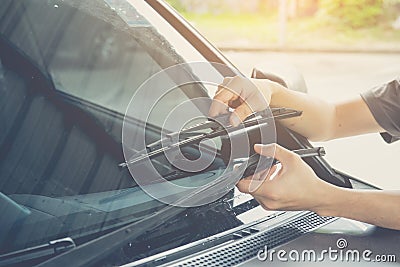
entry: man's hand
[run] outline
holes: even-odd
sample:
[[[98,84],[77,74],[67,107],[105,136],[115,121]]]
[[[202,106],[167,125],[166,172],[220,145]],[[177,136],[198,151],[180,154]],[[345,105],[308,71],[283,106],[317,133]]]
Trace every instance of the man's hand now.
[[[228,107],[235,109],[234,113],[230,119],[230,123],[234,126],[238,125],[252,113],[266,109],[271,101],[271,97],[274,84],[273,82],[266,80],[249,79],[241,76],[237,76],[233,77],[228,77],[224,79],[223,83],[219,86],[210,108],[209,115],[211,118],[227,112]]]
[[[275,174],[276,167],[266,171],[256,174],[252,177],[248,177],[240,181],[237,185],[238,189],[244,193],[250,193],[260,204],[264,208],[270,210],[306,210],[317,211],[324,196],[324,190],[332,186],[317,177],[313,170],[296,154],[278,145],[255,145],[255,151],[262,155],[275,158],[280,161],[282,166],[279,171]]]
[[[370,190],[360,190],[343,188],[332,185],[318,178],[311,168],[296,154],[285,149],[277,145],[255,145],[256,152],[265,156],[274,157],[281,162],[282,166],[278,173],[274,174],[276,167],[256,174],[252,177],[248,177],[240,181],[237,185],[238,189],[244,193],[250,193],[260,204],[264,208],[268,210],[308,210],[313,211],[322,216],[328,216],[343,217],[366,222],[372,224],[379,226],[400,230],[400,191]]]

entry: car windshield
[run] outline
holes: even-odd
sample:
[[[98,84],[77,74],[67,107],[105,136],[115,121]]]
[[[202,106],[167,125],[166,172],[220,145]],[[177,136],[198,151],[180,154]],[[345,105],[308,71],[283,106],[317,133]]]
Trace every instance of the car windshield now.
[[[145,193],[135,182],[127,168],[119,167],[120,163],[125,161],[122,149],[122,133],[124,114],[133,95],[144,82],[158,72],[176,64],[194,61],[206,61],[202,55],[144,1],[106,0],[3,0],[0,9],[0,207],[2,214],[0,233],[0,255],[47,243],[53,240],[69,237],[78,245],[152,214],[166,206]],[[138,259],[172,247],[190,242],[242,224],[229,201],[236,198],[235,205],[249,203],[234,197],[234,193],[230,191],[222,201],[194,209],[181,209],[186,213],[177,224],[172,223],[128,245],[133,251],[124,250],[126,260]],[[197,83],[180,86],[163,96],[147,119],[145,138],[147,144],[160,140],[166,111],[189,99],[210,94],[216,89],[206,84]],[[168,180],[197,181],[206,180],[218,175],[217,171],[226,168],[220,152],[223,141],[216,141],[219,145],[216,158],[206,171],[199,173],[178,172],[163,156],[155,157],[152,162],[157,171]],[[129,121],[132,129],[143,123],[143,117],[132,115]],[[195,147],[187,146],[184,153],[195,158],[198,152]],[[144,98],[135,108],[139,111],[151,104]],[[195,103],[187,109],[198,114],[205,113]],[[224,76],[210,65],[210,71],[222,81]],[[188,75],[198,75],[188,67]],[[148,91],[151,96],[156,91]]]

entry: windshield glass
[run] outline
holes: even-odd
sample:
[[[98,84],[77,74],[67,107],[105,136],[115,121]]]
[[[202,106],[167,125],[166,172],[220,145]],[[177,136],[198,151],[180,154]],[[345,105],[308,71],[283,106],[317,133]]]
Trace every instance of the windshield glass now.
[[[150,215],[166,206],[148,195],[137,186],[127,168],[118,166],[124,161],[121,136],[124,114],[133,95],[140,85],[159,71],[180,63],[205,60],[192,46],[143,1],[105,0],[3,0],[0,10],[0,208],[2,215],[0,231],[0,254],[16,251],[69,236],[78,245],[105,234],[122,226]],[[248,197],[234,198],[234,191],[227,194],[223,201],[194,209],[182,209],[186,214],[177,225],[171,224],[128,245],[136,252],[127,251],[125,260],[134,260],[232,228],[243,223],[232,208],[246,202]],[[161,128],[166,116],[165,111],[191,98],[205,95],[216,88],[205,84],[198,83],[179,86],[162,98],[147,120],[145,140],[149,144],[161,139]],[[217,139],[217,157],[205,172],[198,173],[178,172],[162,155],[152,159],[153,166],[166,180],[180,180],[184,183],[205,180],[218,175],[218,171],[225,168],[222,152],[223,140]],[[186,155],[196,158],[198,151],[194,145],[184,148]],[[130,120],[131,129],[143,124],[143,118],[133,116]],[[144,98],[135,108],[139,110],[150,103]],[[223,81],[223,75],[210,66],[210,70]],[[197,105],[193,104],[189,109],[204,113]],[[189,75],[197,75],[188,69]]]

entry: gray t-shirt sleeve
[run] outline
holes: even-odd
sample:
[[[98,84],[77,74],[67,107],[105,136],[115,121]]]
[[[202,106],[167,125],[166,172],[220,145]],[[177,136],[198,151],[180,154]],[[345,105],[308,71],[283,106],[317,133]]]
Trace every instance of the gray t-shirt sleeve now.
[[[400,140],[400,78],[399,78],[392,81],[382,85],[374,88],[371,90],[361,94],[362,97],[368,106],[373,116],[377,122],[386,132],[381,134],[386,142],[391,143],[395,141]]]

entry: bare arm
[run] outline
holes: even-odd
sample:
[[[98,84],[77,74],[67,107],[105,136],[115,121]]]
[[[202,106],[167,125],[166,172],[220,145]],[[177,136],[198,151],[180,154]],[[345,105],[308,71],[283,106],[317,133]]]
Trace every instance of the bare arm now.
[[[319,215],[326,216],[332,216],[343,217],[366,222],[375,225],[388,228],[400,230],[400,191],[357,190],[353,190],[335,187],[331,186],[325,190],[325,197],[319,207],[315,210]]]
[[[313,141],[322,141],[345,137],[362,134],[376,132],[380,132],[384,131],[375,120],[365,102],[360,96],[348,101],[337,103],[332,103],[301,93],[289,90],[278,85],[275,85],[272,91],[270,104],[272,107],[277,106],[289,107],[303,111],[303,115],[298,118],[293,118],[282,121],[285,126],[307,137]],[[260,89],[265,91],[265,88]]]
[[[315,97],[302,93],[289,90],[276,83],[267,80],[253,79],[248,79],[241,77],[225,78],[223,85],[220,86],[210,110],[210,115],[213,116],[226,112],[226,106],[230,106],[234,108],[236,113],[241,121],[254,111],[258,111],[267,108],[268,104],[272,107],[287,107],[303,111],[302,116],[295,118],[288,119],[281,121],[285,126],[299,133],[313,141],[321,141],[361,134],[375,132],[380,132],[384,131],[375,120],[362,98],[358,97],[352,100],[340,103],[331,103]],[[232,124],[238,124],[237,119],[231,118]],[[232,103],[240,102],[240,106],[232,106]]]
[[[311,210],[322,216],[332,216],[343,217],[357,220],[388,228],[396,229],[400,230],[400,191],[356,190],[341,188],[330,184],[318,178],[310,166],[309,166],[297,155],[278,145],[256,145],[255,150],[262,155],[274,157],[280,161],[282,165],[281,169],[273,174],[274,170],[258,174],[253,177],[249,177],[240,181],[237,186],[241,192],[252,194],[262,207],[269,210]]]

